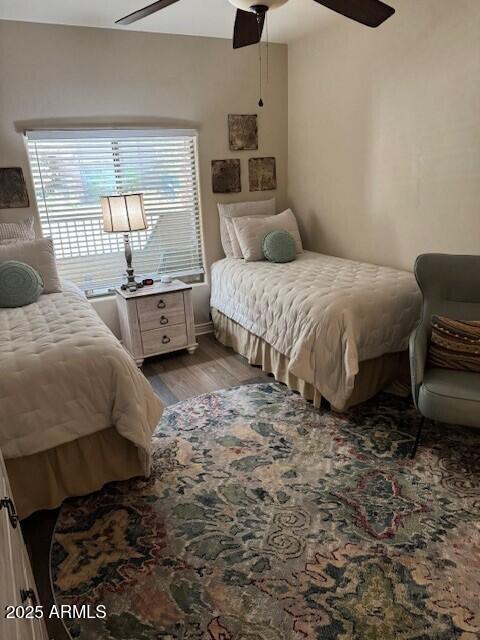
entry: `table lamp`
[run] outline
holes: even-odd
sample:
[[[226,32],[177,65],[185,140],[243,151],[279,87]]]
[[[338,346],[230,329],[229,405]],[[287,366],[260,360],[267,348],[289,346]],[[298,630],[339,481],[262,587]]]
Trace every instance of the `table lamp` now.
[[[132,252],[129,239],[129,233],[133,231],[139,231],[147,229],[148,225],[145,215],[143,199],[143,194],[127,194],[123,195],[113,195],[101,197],[101,203],[103,216],[104,232],[123,233],[124,237],[125,256],[127,264],[127,283],[122,284],[121,289],[134,292],[139,288],[144,287],[142,283],[135,280],[132,264]]]

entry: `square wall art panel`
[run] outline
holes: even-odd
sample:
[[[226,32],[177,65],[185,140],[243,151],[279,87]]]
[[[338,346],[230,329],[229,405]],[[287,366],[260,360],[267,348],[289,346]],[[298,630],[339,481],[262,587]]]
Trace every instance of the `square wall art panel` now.
[[[237,193],[241,192],[241,178],[240,159],[229,159],[225,160],[212,160],[212,185],[213,193]]]
[[[249,158],[249,188],[251,192],[256,191],[263,191],[274,190],[277,188],[276,167],[276,161],[274,157],[270,157],[266,158]]]
[[[229,141],[230,150],[236,151],[243,150],[258,150],[258,136],[257,115],[240,115],[230,114],[228,117]]]
[[[8,167],[6,168],[0,168],[0,209],[13,208],[29,208],[29,198],[22,169],[19,167]]]

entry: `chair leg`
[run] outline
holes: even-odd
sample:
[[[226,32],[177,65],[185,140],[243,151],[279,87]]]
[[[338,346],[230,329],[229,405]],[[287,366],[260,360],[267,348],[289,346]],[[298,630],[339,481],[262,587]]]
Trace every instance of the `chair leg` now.
[[[412,459],[414,459],[416,454],[419,443],[421,438],[422,432],[425,422],[425,417],[422,416],[422,419],[419,426],[417,433],[415,442],[411,452],[410,457]]]

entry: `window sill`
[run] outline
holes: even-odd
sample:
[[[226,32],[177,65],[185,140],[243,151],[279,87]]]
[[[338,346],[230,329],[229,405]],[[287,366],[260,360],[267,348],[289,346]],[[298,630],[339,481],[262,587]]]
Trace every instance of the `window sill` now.
[[[115,296],[115,290],[110,292],[102,293],[95,295],[86,296],[89,301],[93,303],[94,302],[102,302],[111,299]],[[194,289],[198,289],[204,287],[208,287],[209,285],[207,281],[202,282],[188,284]]]

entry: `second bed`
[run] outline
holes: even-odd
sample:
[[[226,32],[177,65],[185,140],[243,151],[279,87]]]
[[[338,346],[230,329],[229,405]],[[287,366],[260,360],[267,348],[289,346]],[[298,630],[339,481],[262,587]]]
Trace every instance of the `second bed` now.
[[[251,364],[259,365],[318,406],[323,396],[336,409],[342,411],[373,396],[381,389],[400,378],[408,378],[408,337],[419,319],[421,299],[413,274],[405,271],[304,251],[292,262],[283,265],[266,262],[248,262],[233,258],[222,259],[212,266],[211,310],[217,339],[247,358]]]

